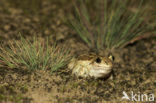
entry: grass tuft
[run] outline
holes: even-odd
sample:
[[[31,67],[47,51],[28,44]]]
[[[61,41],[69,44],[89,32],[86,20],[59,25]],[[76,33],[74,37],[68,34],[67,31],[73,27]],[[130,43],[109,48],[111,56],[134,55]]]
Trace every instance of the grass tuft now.
[[[98,50],[103,49],[107,49],[111,50],[117,48],[122,48],[138,36],[142,35],[146,30],[146,24],[142,22],[144,21],[142,17],[145,13],[143,9],[141,8],[143,0],[141,0],[139,5],[138,5],[136,10],[133,11],[130,9],[131,3],[129,0],[99,0],[93,4],[90,4],[93,6],[89,8],[88,3],[90,1],[84,0],[77,0],[73,3],[75,6],[75,13],[74,15],[70,15],[69,20],[70,25],[85,43],[92,49],[96,49]]]
[[[10,41],[7,47],[3,46],[0,47],[0,57],[1,63],[0,61],[1,66],[6,66],[10,68],[26,68],[31,70],[42,69],[51,69],[52,72],[57,70],[60,68],[61,68],[67,64],[71,57],[70,55],[70,51],[64,47],[62,46],[57,46],[55,42],[52,46],[49,46],[48,41],[49,40],[42,40],[34,38],[33,40],[26,40],[22,36],[20,41]]]

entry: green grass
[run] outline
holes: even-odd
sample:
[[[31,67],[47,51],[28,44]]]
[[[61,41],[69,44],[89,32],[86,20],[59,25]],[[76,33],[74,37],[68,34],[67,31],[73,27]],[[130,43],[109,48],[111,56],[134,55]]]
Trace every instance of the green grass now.
[[[42,69],[51,69],[51,71],[55,71],[61,68],[67,64],[71,57],[70,55],[70,51],[64,47],[62,46],[57,46],[55,42],[51,47],[48,43],[48,40],[42,40],[35,38],[32,40],[28,40],[21,37],[21,40],[19,41],[13,41],[9,42],[7,47],[3,46],[0,47],[0,57],[1,63],[0,61],[1,66],[6,66],[10,68],[26,68],[31,70]]]
[[[92,49],[98,49],[96,50],[105,49],[112,50],[117,48],[121,48],[128,44],[128,43],[136,37],[141,35],[146,31],[147,27],[143,20],[142,16],[146,14],[144,9],[141,7],[142,5],[143,0],[140,1],[139,5],[137,5],[138,9],[133,12],[130,8],[133,4],[128,0],[110,0],[108,3],[108,0],[99,0],[96,2],[92,4],[91,3],[89,4],[87,0],[83,1],[81,0],[77,0],[77,2],[74,2],[75,8],[75,13],[74,15],[70,15],[69,20],[70,25],[73,29],[88,46]]]

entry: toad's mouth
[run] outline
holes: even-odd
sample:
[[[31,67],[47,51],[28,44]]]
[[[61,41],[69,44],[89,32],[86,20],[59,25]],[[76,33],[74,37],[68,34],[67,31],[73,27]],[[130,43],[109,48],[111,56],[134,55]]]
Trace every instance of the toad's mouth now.
[[[112,69],[110,68],[106,69],[102,68],[95,68],[97,69],[93,68],[90,70],[90,75],[96,77],[102,77],[108,75],[110,72],[111,74]]]
[[[95,67],[91,69],[93,70],[91,71],[93,71],[97,73],[103,74],[104,73],[108,73],[112,71],[112,68],[110,67]]]
[[[113,68],[110,66],[96,66],[94,67],[93,68],[93,69],[98,70],[111,70]]]

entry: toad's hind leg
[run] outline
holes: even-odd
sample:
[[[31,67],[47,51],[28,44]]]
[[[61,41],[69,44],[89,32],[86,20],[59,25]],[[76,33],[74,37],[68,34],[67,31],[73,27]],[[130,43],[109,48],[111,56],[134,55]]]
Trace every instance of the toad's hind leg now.
[[[89,76],[88,71],[89,73],[88,68],[84,67],[86,66],[80,65],[76,65],[78,66],[75,66],[72,73],[76,75],[81,77],[85,77]]]

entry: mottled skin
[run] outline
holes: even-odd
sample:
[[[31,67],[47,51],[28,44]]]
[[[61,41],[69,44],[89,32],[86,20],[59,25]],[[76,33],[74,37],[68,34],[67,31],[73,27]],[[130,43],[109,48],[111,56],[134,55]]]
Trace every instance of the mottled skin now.
[[[84,77],[89,77],[100,78],[104,78],[106,77],[111,73],[113,65],[112,60],[112,56],[108,57],[106,57],[99,55],[95,54],[91,53],[93,54],[85,54],[81,55],[76,58],[72,59],[68,66],[69,69],[71,69],[73,74],[77,76]]]

